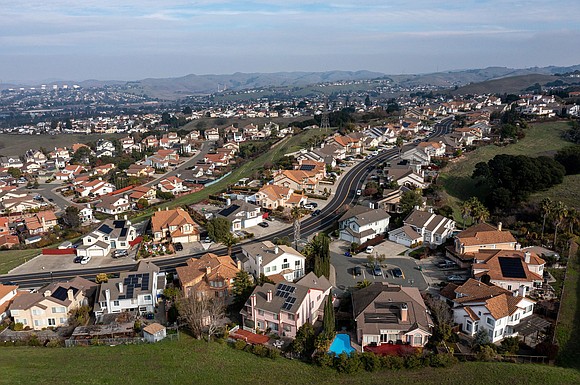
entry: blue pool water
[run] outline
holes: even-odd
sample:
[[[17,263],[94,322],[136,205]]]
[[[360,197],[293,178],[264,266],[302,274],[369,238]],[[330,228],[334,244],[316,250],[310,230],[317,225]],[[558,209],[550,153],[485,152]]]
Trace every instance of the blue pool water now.
[[[330,353],[334,353],[338,355],[344,352],[349,354],[355,350],[351,345],[350,336],[347,334],[337,334],[334,339],[330,346],[329,351]]]

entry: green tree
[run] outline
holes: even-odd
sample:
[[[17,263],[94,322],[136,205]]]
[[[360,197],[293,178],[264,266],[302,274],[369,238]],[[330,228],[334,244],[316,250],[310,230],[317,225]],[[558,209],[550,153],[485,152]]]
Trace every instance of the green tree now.
[[[230,231],[232,226],[231,222],[225,218],[221,217],[216,217],[208,221],[206,227],[210,238],[216,242],[222,243],[227,240],[231,235]]]
[[[543,218],[541,237],[542,241],[543,240],[545,228],[546,219],[550,214],[553,206],[553,202],[552,201],[549,197],[545,197],[540,203],[540,206]]]
[[[330,253],[329,248],[330,240],[328,236],[324,233],[320,233],[314,238],[315,245],[314,268],[314,272],[318,277],[323,276],[330,278]]]
[[[326,301],[324,306],[323,325],[323,329],[325,334],[328,339],[333,339],[335,332],[335,317],[334,308],[332,302],[332,298],[329,294]]]
[[[12,167],[9,167],[7,171],[13,178],[19,178],[22,176],[22,172],[20,169]]]
[[[306,357],[310,357],[314,351],[315,341],[315,332],[313,326],[308,321],[298,329],[295,339],[292,342],[290,346],[290,351],[301,356]]]
[[[416,206],[421,207],[423,206],[423,201],[421,193],[417,190],[410,190],[412,191],[407,191],[403,193],[400,200],[400,204],[402,212],[405,215],[409,214]]]
[[[65,223],[69,225],[72,228],[76,228],[80,226],[79,208],[71,205],[71,206],[66,207],[65,211],[62,217]]]
[[[231,257],[233,245],[234,246],[241,241],[240,240],[240,239],[232,234],[231,232],[228,232],[225,237],[226,238],[221,239],[220,244],[221,242],[224,246],[228,248],[228,255],[230,255]]]
[[[294,238],[294,247],[298,249],[298,241],[300,238],[300,219],[302,215],[302,211],[300,207],[298,206],[294,206],[291,210],[290,214],[293,220]]]
[[[568,211],[567,207],[561,202],[559,201],[554,205],[553,212],[553,223],[555,227],[553,244],[555,249],[557,243],[557,235],[559,227],[567,215]]]
[[[356,287],[358,289],[362,289],[367,287],[371,285],[371,281],[365,279],[362,281],[357,282]]]
[[[244,271],[239,271],[234,278],[233,283],[232,293],[234,297],[234,303],[240,307],[244,304],[251,294],[255,286],[251,277],[248,272]]]

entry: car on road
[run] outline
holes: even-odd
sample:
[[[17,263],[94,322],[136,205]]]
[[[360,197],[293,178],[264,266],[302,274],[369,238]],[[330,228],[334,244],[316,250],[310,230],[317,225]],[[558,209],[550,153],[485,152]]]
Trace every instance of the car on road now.
[[[128,254],[127,250],[115,250],[112,257],[115,259],[120,258],[127,257],[128,255]]]
[[[459,275],[450,275],[447,277],[447,281],[450,282],[463,282],[467,280],[463,277]]]
[[[341,163],[337,165],[342,168],[347,167],[347,164],[345,163]]]
[[[75,263],[81,263],[82,257],[80,256],[76,256],[73,261]]]
[[[52,198],[48,198],[49,203],[50,202],[54,202],[54,199]]]
[[[356,195],[359,196],[362,194],[362,190],[360,189],[359,188],[356,192]]]
[[[397,278],[401,278],[403,275],[402,270],[399,268],[397,267],[392,269],[392,273],[393,277]]]
[[[181,242],[176,242],[175,244],[174,242],[174,247],[175,251],[181,251],[183,250],[183,246]]]
[[[378,276],[382,276],[383,273],[381,267],[377,265],[375,265],[372,271],[373,275]]]
[[[374,250],[374,246],[367,246],[367,248],[365,250],[366,253],[371,254]]]
[[[314,211],[313,211],[311,215],[313,216],[317,216],[322,212],[320,211],[322,210],[318,209]]]
[[[259,225],[258,226],[265,228],[269,227],[269,224],[266,222],[261,222],[257,224]]]
[[[373,150],[372,155],[375,156],[379,155],[379,152],[378,151],[374,151]]]
[[[359,266],[355,266],[353,269],[353,273],[355,276],[359,276],[362,275],[362,268]]]
[[[83,257],[82,258],[80,262],[81,266],[82,265],[88,264],[88,263],[91,259],[91,257],[92,256],[88,255]]]

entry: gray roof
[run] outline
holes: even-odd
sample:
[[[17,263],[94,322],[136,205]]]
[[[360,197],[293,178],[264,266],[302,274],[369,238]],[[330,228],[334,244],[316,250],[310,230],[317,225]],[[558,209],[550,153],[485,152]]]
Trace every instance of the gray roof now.
[[[352,208],[345,213],[338,221],[341,222],[355,217],[356,223],[360,226],[362,226],[380,221],[390,217],[391,216],[382,209],[372,209],[368,207],[357,205]]]
[[[422,228],[424,227],[428,230],[432,232],[439,229],[444,228],[449,223],[453,221],[443,216],[435,214],[430,212],[418,210],[415,210],[409,214],[409,215],[404,221],[405,225],[414,226],[418,228]]]
[[[256,256],[260,255],[262,258],[262,265],[265,265],[271,262],[283,254],[286,253],[304,257],[297,251],[291,247],[283,245],[275,245],[269,241],[264,241],[262,242],[254,242],[246,244],[242,246],[242,250],[249,256],[255,259]]]
[[[259,206],[253,204],[242,200],[233,200],[231,204],[218,212],[217,215],[225,218],[231,221],[233,221],[240,212],[252,212],[259,208]]]
[[[131,272],[121,272],[119,278],[113,278],[108,280],[108,282],[101,284],[97,293],[97,297],[95,300],[95,310],[100,310],[100,302],[105,300],[105,293],[107,289],[110,291],[110,297],[111,301],[117,300],[121,299],[118,297],[137,298],[141,294],[152,294],[153,287],[153,281],[155,278],[155,273],[159,274],[160,268],[151,262],[140,261]],[[120,292],[120,287],[119,283],[123,283],[123,293]],[[137,284],[135,285],[127,282],[132,280]],[[133,286],[132,290],[128,290],[131,284]]]
[[[36,293],[23,293],[15,297],[9,309],[15,309],[26,310],[36,305],[43,300],[47,299],[55,303],[68,307],[72,303],[68,298],[67,293],[69,289],[73,289],[73,294],[76,298],[78,292],[83,292],[85,297],[89,297],[93,294],[93,290],[97,287],[97,284],[81,277],[76,277],[70,281],[51,283],[41,288]],[[51,294],[46,297],[43,294],[49,290]]]

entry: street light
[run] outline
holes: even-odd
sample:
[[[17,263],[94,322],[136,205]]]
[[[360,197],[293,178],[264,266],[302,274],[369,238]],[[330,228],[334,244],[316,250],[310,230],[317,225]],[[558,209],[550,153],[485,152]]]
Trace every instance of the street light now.
[[[54,272],[50,271],[50,278],[51,284],[53,281],[53,273]]]

